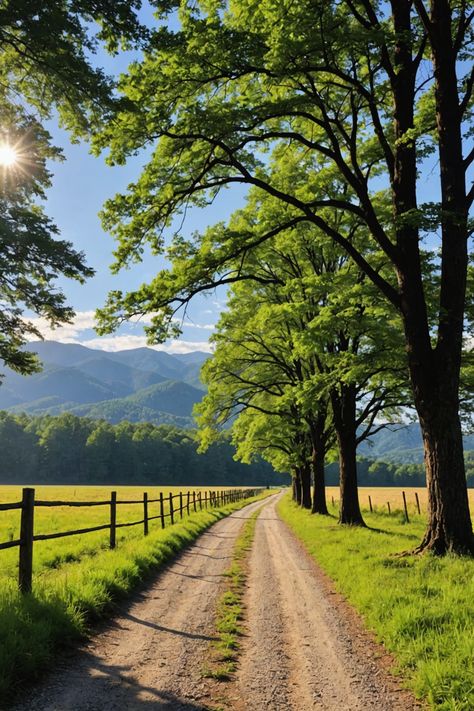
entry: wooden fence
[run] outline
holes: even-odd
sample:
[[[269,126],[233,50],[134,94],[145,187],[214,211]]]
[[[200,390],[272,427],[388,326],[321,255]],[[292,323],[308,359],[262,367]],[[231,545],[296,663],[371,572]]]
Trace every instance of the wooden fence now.
[[[59,538],[109,529],[109,545],[112,550],[116,547],[116,530],[119,528],[143,525],[143,534],[148,536],[150,520],[159,520],[163,529],[166,525],[166,519],[169,519],[169,525],[173,525],[178,517],[182,519],[185,512],[188,516],[191,511],[213,508],[240,501],[256,495],[261,489],[244,489],[213,491],[189,491],[165,496],[160,492],[157,498],[148,498],[148,493],[144,491],[142,500],[117,500],[117,492],[112,491],[109,500],[99,501],[48,501],[35,499],[35,488],[23,488],[22,493],[22,501],[13,503],[0,503],[0,511],[21,510],[20,539],[0,543],[0,550],[19,547],[19,572],[18,581],[19,589],[24,593],[31,592],[32,582],[33,544],[37,541]],[[109,523],[97,526],[47,534],[34,534],[34,513],[36,507],[90,507],[92,506],[108,506],[110,513]],[[125,504],[143,504],[143,518],[137,521],[117,524],[117,507]],[[159,514],[149,516],[149,505],[153,503],[159,503]]]

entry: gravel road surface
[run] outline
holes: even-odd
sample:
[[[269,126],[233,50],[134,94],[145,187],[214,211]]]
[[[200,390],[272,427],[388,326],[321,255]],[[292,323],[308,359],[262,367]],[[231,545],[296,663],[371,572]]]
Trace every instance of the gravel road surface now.
[[[228,709],[234,711],[308,711],[315,708],[336,711],[406,711],[419,708],[409,693],[401,689],[387,671],[391,661],[363,628],[359,619],[314,564],[277,515],[275,507],[278,496],[254,503],[215,524],[130,602],[123,605],[115,619],[91,638],[83,648],[60,661],[53,672],[15,707],[15,711],[155,711],[167,709],[178,711],[204,711],[208,709]],[[212,640],[216,601],[225,584],[224,572],[229,566],[235,541],[244,523],[257,508],[261,509],[250,559],[246,593],[245,634],[235,680],[225,683],[201,677]]]

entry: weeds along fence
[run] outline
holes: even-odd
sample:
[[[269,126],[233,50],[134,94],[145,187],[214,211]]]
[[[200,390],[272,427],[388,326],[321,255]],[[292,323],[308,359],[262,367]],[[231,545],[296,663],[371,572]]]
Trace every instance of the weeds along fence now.
[[[0,503],[0,511],[21,510],[20,535],[18,539],[0,543],[0,551],[15,547],[19,547],[19,562],[18,583],[21,593],[30,593],[32,588],[33,548],[35,542],[89,533],[109,529],[109,547],[113,550],[116,546],[116,529],[143,525],[143,536],[148,535],[150,521],[158,520],[164,530],[167,524],[172,525],[186,514],[200,510],[219,507],[255,496],[262,489],[244,489],[213,491],[190,491],[166,495],[160,492],[157,498],[149,498],[147,492],[143,492],[143,498],[135,500],[118,500],[116,491],[111,492],[110,499],[101,501],[58,501],[36,500],[34,488],[22,488],[22,501],[11,503]],[[93,506],[108,506],[110,514],[109,522],[102,525],[46,534],[34,534],[34,519],[35,509],[41,507],[91,507]],[[117,522],[117,508],[126,504],[142,504],[143,516],[140,520],[123,523]],[[149,514],[149,504],[158,504],[158,512],[155,516]]]

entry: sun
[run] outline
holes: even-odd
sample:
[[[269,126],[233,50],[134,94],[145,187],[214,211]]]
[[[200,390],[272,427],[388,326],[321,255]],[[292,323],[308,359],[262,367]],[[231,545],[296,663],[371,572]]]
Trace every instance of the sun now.
[[[14,166],[18,160],[18,154],[14,147],[6,143],[2,143],[4,144],[0,144],[0,166],[7,168]]]

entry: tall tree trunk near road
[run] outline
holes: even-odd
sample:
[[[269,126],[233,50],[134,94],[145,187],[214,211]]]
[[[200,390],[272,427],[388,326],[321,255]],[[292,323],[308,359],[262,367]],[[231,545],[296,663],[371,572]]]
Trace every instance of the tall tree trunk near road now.
[[[394,173],[392,184],[397,247],[397,271],[412,387],[423,436],[427,482],[429,518],[427,531],[418,551],[429,550],[442,554],[449,551],[474,553],[474,540],[468,502],[459,411],[459,385],[468,257],[467,252],[467,216],[468,212],[462,146],[461,116],[450,4],[448,0],[431,0],[431,17],[422,16],[432,52],[435,82],[436,118],[439,154],[441,193],[441,273],[437,341],[434,347],[431,342],[432,331],[428,320],[419,247],[419,232],[416,226],[404,223],[404,216],[417,210],[416,188],[417,184],[416,147],[414,140],[405,138],[414,127],[415,88],[416,64],[413,58],[411,18],[411,2],[391,2],[397,40],[395,54],[396,72],[392,80],[396,140]]]
[[[313,487],[312,508],[312,513],[328,514],[326,499],[325,478],[325,464],[326,442],[325,430],[326,414],[325,408],[323,413],[319,413],[317,417],[309,422],[310,436],[313,447],[312,452]]]
[[[293,487],[294,499],[297,504],[301,504],[301,486],[300,471],[298,467],[294,466],[292,469],[292,477]]]
[[[451,412],[444,408],[441,417],[433,417],[432,412],[422,423],[429,504],[428,527],[422,542],[417,550],[421,552],[426,549],[438,554],[443,554],[450,551],[461,553],[474,553],[472,529],[464,468],[463,447],[460,425],[456,423],[457,411]]]
[[[366,526],[360,510],[358,495],[356,451],[356,402],[355,387],[351,385],[341,384],[339,390],[331,392],[331,399],[334,423],[339,451],[340,487],[340,503],[339,524],[346,524]]]
[[[325,461],[324,454],[313,449],[312,461],[313,477],[313,490],[312,513],[327,515],[328,513],[326,498],[325,479]]]
[[[301,506],[307,509],[311,509],[311,468],[309,463],[306,463],[301,466],[300,470],[301,488]]]

